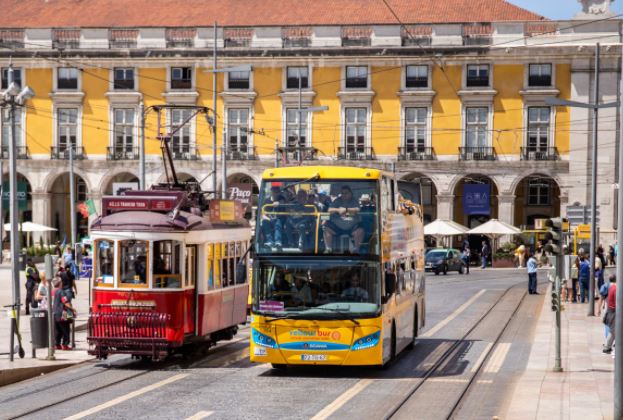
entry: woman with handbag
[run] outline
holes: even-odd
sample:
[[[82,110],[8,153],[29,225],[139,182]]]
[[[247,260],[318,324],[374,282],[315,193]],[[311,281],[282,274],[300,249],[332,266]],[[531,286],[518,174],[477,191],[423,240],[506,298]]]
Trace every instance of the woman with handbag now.
[[[70,324],[77,314],[71,303],[71,292],[68,292],[62,288],[62,283],[59,278],[55,278],[53,283],[54,285],[53,312],[55,327],[55,344],[57,350],[71,350],[70,344]]]
[[[39,284],[35,293],[35,299],[38,303],[38,307],[43,310],[47,310],[48,306],[48,299],[47,295],[49,283],[44,273],[40,273],[40,277],[41,281]]]

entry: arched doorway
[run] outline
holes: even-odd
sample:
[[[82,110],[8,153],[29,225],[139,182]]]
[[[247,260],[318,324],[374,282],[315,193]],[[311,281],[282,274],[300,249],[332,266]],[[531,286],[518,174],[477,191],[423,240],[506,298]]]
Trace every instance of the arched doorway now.
[[[247,174],[238,173],[228,176],[227,181],[228,197],[242,200],[245,205],[246,203],[245,218],[249,220],[254,220],[255,210],[257,207],[259,191],[259,187],[253,179]]]
[[[123,191],[131,189],[135,190],[139,188],[139,180],[134,174],[125,172],[117,174],[110,179],[103,191],[104,195],[119,195]]]
[[[464,177],[459,181],[455,187],[454,193],[455,197],[454,202],[454,221],[471,229],[485,223],[492,218],[498,218],[498,190],[494,181],[487,176],[472,174]],[[479,235],[469,235],[468,239],[472,250],[476,250],[480,249],[482,240],[489,242],[488,239]],[[454,237],[455,245],[458,246],[465,239],[460,237]]]
[[[63,173],[55,179],[49,191],[51,199],[50,207],[51,215],[51,225],[57,229],[57,240],[64,241],[68,244],[71,240],[70,199],[69,173]],[[76,203],[86,201],[88,192],[86,183],[81,176],[74,174],[75,190],[75,199]],[[83,217],[76,207],[76,214],[77,240],[88,235],[88,219]]]
[[[424,213],[424,224],[427,224],[437,219],[437,189],[432,179],[418,173],[413,173],[403,177],[402,179],[408,181],[416,181],[420,183],[422,204]]]
[[[536,219],[560,217],[560,189],[556,181],[547,175],[535,174],[524,178],[518,183],[515,191],[514,224],[523,229],[534,229]]]

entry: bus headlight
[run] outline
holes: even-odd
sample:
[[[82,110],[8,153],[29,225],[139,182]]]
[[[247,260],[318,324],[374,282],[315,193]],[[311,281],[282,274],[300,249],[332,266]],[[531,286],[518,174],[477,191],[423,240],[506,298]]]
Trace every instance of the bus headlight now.
[[[256,345],[273,349],[276,349],[277,347],[276,341],[272,338],[266,335],[261,333],[254,328],[252,328],[252,338],[255,345]]]
[[[351,349],[353,351],[366,349],[371,348],[379,344],[380,338],[380,331],[371,334],[363,337],[356,340]]]

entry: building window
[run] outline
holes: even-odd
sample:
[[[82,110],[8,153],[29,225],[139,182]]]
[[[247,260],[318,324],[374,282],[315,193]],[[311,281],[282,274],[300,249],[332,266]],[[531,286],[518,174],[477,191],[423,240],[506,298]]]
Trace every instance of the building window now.
[[[134,129],[134,109],[114,109],[114,142],[115,152],[124,154],[125,155],[132,153],[134,145],[133,137]]]
[[[228,73],[228,89],[250,89],[250,71],[235,71]]]
[[[470,108],[466,108],[466,128],[465,126],[466,133],[465,142],[466,142],[465,146],[469,148],[482,147],[488,147],[487,141],[488,121],[488,107],[472,107]]]
[[[1,71],[1,85],[0,89],[4,90],[8,88],[8,68],[2,68]],[[21,89],[22,83],[22,70],[19,68],[13,68],[13,80]]]
[[[346,133],[345,142],[346,153],[365,153],[367,128],[367,108],[346,108],[345,111],[346,116],[345,123],[345,131]]]
[[[528,136],[527,143],[528,151],[533,152],[541,152],[546,151],[549,145],[550,119],[550,107],[530,107],[528,110]]]
[[[57,144],[59,152],[63,152],[69,149],[70,146],[77,146],[78,116],[78,109],[74,108],[60,108],[57,115],[58,121],[58,125]]]
[[[306,67],[287,67],[287,72],[286,89],[298,89],[300,84],[300,88],[305,89],[309,87],[308,68]]]
[[[78,90],[78,69],[74,68],[58,68],[57,75],[57,89],[74,90]]]
[[[192,68],[188,67],[172,67],[171,70],[171,89],[192,89]]]
[[[346,75],[345,88],[368,88],[368,68],[365,66],[346,66]]]
[[[305,147],[307,143],[306,132],[307,134],[307,112],[300,113],[297,109],[287,109],[286,114],[286,138],[287,140],[286,147],[292,148],[297,147]],[[300,129],[301,137],[300,141],[298,140],[299,136],[299,116],[301,116],[301,122]]]
[[[407,153],[416,152],[416,151],[423,152],[426,146],[427,126],[427,116],[428,112],[427,108],[405,108],[405,148]]]
[[[114,72],[114,90],[132,90],[135,88],[134,73],[134,68],[115,68],[113,74]]]
[[[405,76],[406,74],[405,85],[406,88],[428,88],[428,66],[422,65],[410,65],[412,66],[406,66]]]
[[[247,152],[248,146],[249,115],[249,109],[244,108],[242,109],[228,109],[228,125],[227,130],[229,151],[234,151],[243,153]]]
[[[78,177],[76,179],[76,195],[77,201],[82,202],[87,200],[87,187],[86,183],[82,178]]]
[[[192,109],[187,109],[175,108],[171,110],[171,130],[174,130],[183,124],[184,124],[180,129],[176,131],[171,140],[172,151],[175,158],[188,158],[191,151],[190,149],[191,129],[190,122],[188,120],[191,115]]]
[[[538,179],[528,180],[528,205],[550,205],[550,192],[551,186],[549,182],[545,180]]]
[[[466,86],[468,87],[489,87],[489,65],[467,65]]]
[[[546,87],[552,85],[552,64],[529,64],[529,70],[528,85],[532,87]]]
[[[9,140],[11,125],[10,112],[8,108],[2,109],[1,118],[2,127],[1,134],[1,146],[4,148],[9,146]],[[18,147],[22,145],[22,113],[17,109],[15,113],[15,143]]]

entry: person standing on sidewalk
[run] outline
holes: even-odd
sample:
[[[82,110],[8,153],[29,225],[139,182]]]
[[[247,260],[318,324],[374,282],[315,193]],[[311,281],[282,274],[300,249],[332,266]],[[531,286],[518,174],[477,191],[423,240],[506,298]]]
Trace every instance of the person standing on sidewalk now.
[[[615,329],[616,297],[616,277],[612,276],[610,279],[610,285],[608,288],[608,294],[606,299],[607,305],[607,311],[604,318],[604,323],[608,326],[609,330],[609,334],[605,345],[603,349],[603,353],[610,354],[612,350],[615,338]]]
[[[604,248],[600,245],[597,250],[595,262],[595,275],[597,283],[595,290],[599,290],[605,281],[604,276],[605,267],[607,266],[607,262],[604,253]]]
[[[529,294],[537,294],[537,273],[538,263],[533,253],[531,251],[529,254],[529,258],[527,262],[528,282],[528,288]]]
[[[59,278],[55,278],[54,283],[55,290],[53,302],[53,313],[55,325],[55,345],[57,350],[71,350],[70,343],[70,326],[71,320],[75,318],[75,311],[71,304],[71,294],[66,292],[62,287],[62,283]]]
[[[47,310],[48,304],[47,291],[49,286],[49,282],[47,279],[45,274],[40,274],[41,281],[38,286],[37,290],[35,294],[35,299],[38,303],[39,309],[43,310]]]
[[[583,254],[580,258],[578,273],[579,273],[580,297],[580,303],[585,303],[585,299],[588,298],[589,285],[590,277],[590,265],[586,257]]]
[[[464,246],[463,252],[461,258],[462,260],[465,264],[465,274],[469,274],[470,261],[471,257],[471,251],[469,247],[469,243],[468,245]]]
[[[481,258],[481,268],[484,269],[486,268],[489,256],[490,256],[490,248],[486,241],[482,241]]]
[[[26,315],[30,314],[31,305],[35,304],[36,305],[34,297],[39,281],[39,274],[38,270],[35,265],[29,257],[27,260],[27,265],[25,270],[26,280],[25,286],[26,288],[26,298],[25,305]]]

